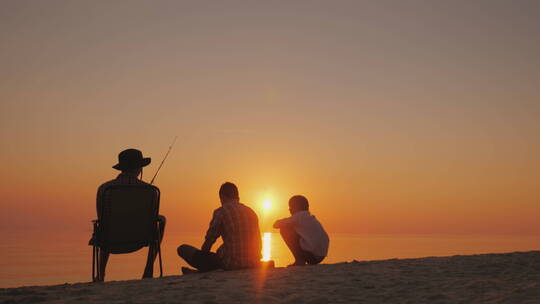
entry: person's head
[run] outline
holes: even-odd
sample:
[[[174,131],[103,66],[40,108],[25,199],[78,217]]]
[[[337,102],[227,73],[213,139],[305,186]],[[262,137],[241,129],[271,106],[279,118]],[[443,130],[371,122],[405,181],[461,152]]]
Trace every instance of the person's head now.
[[[309,203],[306,197],[305,197],[301,195],[296,195],[292,197],[291,197],[289,201],[289,210],[291,214],[294,214],[300,211],[309,211]]]
[[[141,151],[136,149],[127,149],[119,153],[118,158],[118,164],[114,165],[113,168],[121,171],[122,173],[137,176],[142,172],[142,168],[146,166],[151,163],[151,158],[144,158]]]
[[[235,184],[234,184],[230,182],[226,182],[220,186],[219,194],[220,200],[222,204],[225,203],[233,201],[239,202],[239,194],[238,189]]]

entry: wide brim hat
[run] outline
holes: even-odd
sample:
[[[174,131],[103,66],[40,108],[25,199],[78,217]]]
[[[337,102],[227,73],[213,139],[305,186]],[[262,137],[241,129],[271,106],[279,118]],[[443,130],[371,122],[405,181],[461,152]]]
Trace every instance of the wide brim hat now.
[[[128,170],[140,168],[147,166],[151,163],[151,158],[147,157],[143,157],[142,152],[136,149],[127,149],[119,153],[118,158],[118,163],[111,167],[118,170]]]

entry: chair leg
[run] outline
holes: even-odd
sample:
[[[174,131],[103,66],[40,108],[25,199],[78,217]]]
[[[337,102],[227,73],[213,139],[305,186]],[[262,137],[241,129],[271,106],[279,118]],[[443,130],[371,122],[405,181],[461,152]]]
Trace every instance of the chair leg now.
[[[160,277],[163,277],[163,271],[162,260],[161,253],[160,242],[158,241],[157,247],[159,260],[160,272]]]
[[[102,266],[100,266],[102,262],[101,259],[101,250],[98,246],[96,249],[96,258],[97,276],[97,281],[100,281],[102,276],[101,267]]]
[[[99,264],[99,257],[100,253],[99,251],[99,247],[95,246],[93,246],[93,251],[92,270],[92,281],[94,282],[98,281],[99,275],[100,277]]]
[[[92,249],[92,282],[95,282],[95,255],[96,257],[95,250],[95,246],[93,246]]]
[[[157,233],[156,248],[159,260],[160,273],[160,277],[164,276],[163,275],[162,259],[161,254],[161,236],[161,224],[158,220],[157,223]]]

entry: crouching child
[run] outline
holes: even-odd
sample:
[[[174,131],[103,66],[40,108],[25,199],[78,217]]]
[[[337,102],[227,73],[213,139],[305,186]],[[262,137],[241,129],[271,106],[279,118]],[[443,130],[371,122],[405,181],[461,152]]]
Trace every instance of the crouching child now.
[[[273,227],[280,230],[280,234],[295,258],[295,262],[288,266],[302,266],[308,264],[312,265],[319,264],[326,256],[328,252],[329,240],[328,235],[321,224],[314,215],[310,214],[308,200],[303,196],[297,195],[290,198],[289,205],[290,217],[278,220],[274,223]]]

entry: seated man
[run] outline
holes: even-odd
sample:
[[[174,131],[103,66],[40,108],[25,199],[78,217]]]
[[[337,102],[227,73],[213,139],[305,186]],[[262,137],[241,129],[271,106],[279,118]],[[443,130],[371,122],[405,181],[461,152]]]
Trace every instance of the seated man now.
[[[111,199],[104,193],[108,187],[116,185],[149,185],[139,178],[139,174],[142,178],[142,173],[143,167],[147,166],[151,162],[151,158],[143,158],[142,152],[136,149],[128,149],[121,152],[118,156],[119,162],[112,167],[122,172],[114,179],[103,184],[98,188],[96,204],[98,220],[102,219],[101,212],[103,204]],[[142,247],[136,248],[122,248],[117,250],[113,249],[106,250],[102,249],[100,252],[100,265],[98,265],[100,272],[100,276],[97,281],[103,281],[105,277],[105,270],[110,253],[126,253],[135,251],[141,249]],[[150,244],[148,254],[146,265],[142,278],[153,278],[153,265],[157,255],[157,249],[154,244]],[[160,215],[158,217],[161,237],[160,242],[163,237],[166,220],[164,216]],[[93,244],[94,240],[89,241]]]
[[[297,195],[290,198],[289,203],[289,210],[292,216],[287,218],[281,219],[275,222],[273,226],[275,228],[280,229],[280,233],[288,247],[291,251],[296,261],[288,266],[301,266],[307,263],[313,265],[320,263],[328,253],[329,237],[320,223],[309,211],[309,205],[308,200],[303,196]]]
[[[200,250],[190,245],[180,245],[177,250],[179,256],[183,258],[188,264],[202,272],[220,269],[230,270],[256,267],[260,265],[261,255],[261,236],[258,223],[258,218],[254,211],[239,201],[239,195],[237,187],[232,183],[226,182],[221,187],[219,191],[219,195],[222,206],[218,208],[213,212],[213,216],[206,234],[205,240]],[[223,244],[217,249],[217,254],[210,251],[212,246],[218,238],[222,236]],[[194,271],[188,268],[182,268],[183,273]]]

